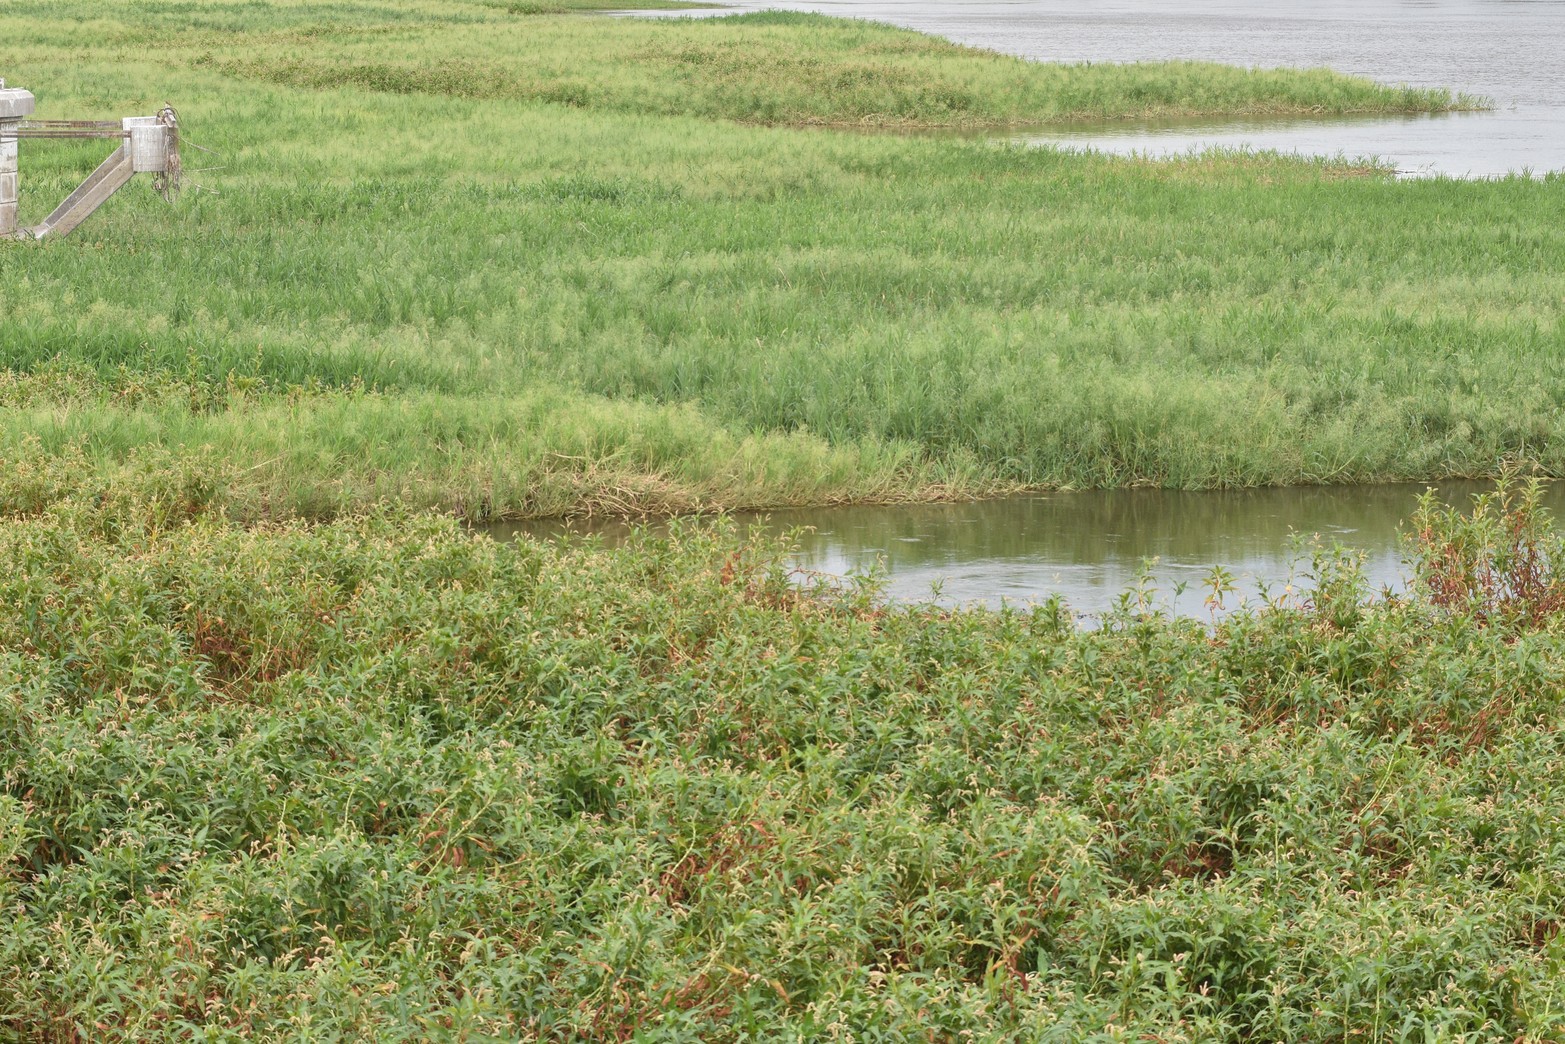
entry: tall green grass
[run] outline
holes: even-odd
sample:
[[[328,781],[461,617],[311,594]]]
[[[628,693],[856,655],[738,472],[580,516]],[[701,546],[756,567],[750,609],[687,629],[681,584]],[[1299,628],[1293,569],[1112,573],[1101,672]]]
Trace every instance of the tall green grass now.
[[[19,405],[0,420],[4,450],[90,441],[89,456],[111,469],[138,445],[173,446],[233,463],[234,501],[265,515],[330,512],[400,495],[424,505],[511,515],[602,507],[746,506],[1044,486],[1212,486],[1415,478],[1482,473],[1509,454],[1561,471],[1560,280],[1563,206],[1558,180],[1399,184],[1360,166],[1229,155],[1155,164],[946,140],[737,125],[704,116],[754,119],[727,73],[673,72],[666,56],[699,46],[828,70],[875,58],[933,90],[971,81],[975,113],[1000,121],[1101,95],[1128,112],[1149,99],[1229,110],[1291,92],[1380,90],[1343,78],[1158,67],[1083,69],[1029,65],[885,27],[782,16],[672,25],[509,13],[481,4],[82,4],[13,3],[0,15],[6,76],[39,92],[41,116],[107,116],[180,104],[196,187],[171,208],[133,184],[69,240],[0,248],[0,359]],[[23,153],[24,219],[38,220],[100,159],[98,146],[29,141]],[[544,103],[507,87],[551,53],[594,70],[582,52],[599,53],[602,95]],[[768,88],[795,119],[835,119],[826,102],[854,96],[781,71]],[[426,76],[399,94],[354,72],[371,56]],[[478,92],[439,78],[515,57]],[[595,478],[537,492],[565,467]],[[1141,76],[1176,86],[1142,91]]]
[[[238,77],[318,89],[354,88],[464,98],[541,101],[597,110],[723,118],[763,124],[828,124],[917,128],[1037,125],[1073,119],[1228,114],[1435,112],[1482,106],[1481,100],[1437,89],[1395,88],[1325,70],[1255,70],[1198,62],[1050,65],[979,50],[882,24],[782,12],[767,12],[706,20],[558,19],[514,25],[473,22],[449,26],[439,49],[429,48],[414,25],[363,30],[338,24],[310,36],[310,47],[260,55],[243,40],[204,39],[198,62]]]
[[[595,12],[654,11],[721,8],[724,4],[712,2],[689,2],[685,0],[634,0],[630,3],[620,0],[477,0],[477,4],[513,15],[549,15],[576,12]]]
[[[245,1039],[1028,1040],[1555,1040],[1565,1031],[1560,696],[1564,662],[1559,541],[1517,495],[1464,519],[1430,512],[1421,520],[1429,597],[1369,604],[1351,561],[1322,557],[1310,600],[1200,624],[1125,611],[1082,633],[1061,605],[998,613],[876,606],[867,588],[801,593],[790,587],[779,545],[687,526],[616,549],[474,539],[447,518],[391,514],[321,526],[232,527],[220,519],[199,472],[150,466],[106,488],[41,501],[0,529],[0,1037],[16,1041]],[[80,475],[44,457],[0,472],[9,502]],[[1513,532],[1552,562],[1518,603]]]

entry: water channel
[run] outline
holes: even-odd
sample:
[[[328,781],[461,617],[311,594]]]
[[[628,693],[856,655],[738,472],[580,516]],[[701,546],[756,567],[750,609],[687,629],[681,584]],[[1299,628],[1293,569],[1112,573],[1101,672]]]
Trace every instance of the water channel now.
[[[1090,617],[1106,612],[1147,571],[1157,591],[1157,604],[1184,615],[1207,616],[1205,581],[1217,564],[1232,572],[1240,590],[1226,602],[1231,607],[1268,585],[1274,595],[1291,580],[1300,592],[1309,588],[1310,544],[1337,545],[1364,553],[1366,575],[1374,589],[1401,589],[1407,582],[1402,531],[1425,485],[1301,487],[1205,492],[1142,489],[1047,493],[968,503],[792,510],[739,518],[743,522],[761,521],[774,533],[798,531],[795,565],[802,570],[839,576],[880,572],[889,599],[949,604],[1024,605],[1059,594],[1074,612]],[[596,535],[611,543],[628,533],[628,524],[586,525],[531,523],[494,529],[495,535]],[[1489,485],[1475,482],[1445,482],[1438,489],[1441,499],[1464,507]],[[1558,517],[1565,509],[1565,482],[1547,488],[1544,505]]]
[[[957,0],[731,0],[726,11],[780,8],[880,20],[1040,61],[1097,62],[1195,59],[1258,67],[1327,67],[1392,83],[1444,87],[1492,99],[1494,111],[1435,116],[1071,125],[1028,133],[1022,141],[1158,156],[1214,146],[1390,160],[1404,173],[1477,177],[1565,170],[1565,0]],[[1363,551],[1367,576],[1375,587],[1400,588],[1407,580],[1400,532],[1423,485],[1198,492],[1143,490],[1041,494],[982,503],[774,512],[766,524],[778,531],[807,526],[799,540],[798,567],[835,575],[883,571],[888,597],[968,604],[1028,603],[1059,593],[1076,612],[1090,616],[1106,611],[1132,585],[1148,563],[1163,604],[1187,615],[1206,615],[1204,581],[1218,563],[1233,572],[1244,596],[1307,578],[1310,538]],[[1460,504],[1484,486],[1445,482],[1441,496]],[[1565,511],[1565,483],[1547,494],[1551,511]]]
[[[1126,62],[1177,59],[1208,60],[1253,67],[1327,67],[1393,84],[1441,87],[1490,98],[1496,107],[1488,112],[1368,119],[1305,119],[1072,125],[1030,132],[1017,140],[1158,156],[1211,147],[1266,149],[1312,155],[1374,157],[1395,164],[1403,173],[1485,177],[1526,170],[1535,173],[1565,170],[1565,0],[984,0],[731,0],[729,10],[783,8],[886,21],[990,49],[1044,61]]]

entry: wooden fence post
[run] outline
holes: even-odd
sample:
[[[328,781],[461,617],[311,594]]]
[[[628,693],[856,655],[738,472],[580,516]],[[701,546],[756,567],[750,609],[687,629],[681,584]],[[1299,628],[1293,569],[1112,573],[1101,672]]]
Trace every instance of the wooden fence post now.
[[[14,236],[18,231],[18,209],[19,189],[17,128],[22,118],[32,114],[34,107],[34,96],[26,90],[4,88],[4,81],[0,79],[0,237]]]

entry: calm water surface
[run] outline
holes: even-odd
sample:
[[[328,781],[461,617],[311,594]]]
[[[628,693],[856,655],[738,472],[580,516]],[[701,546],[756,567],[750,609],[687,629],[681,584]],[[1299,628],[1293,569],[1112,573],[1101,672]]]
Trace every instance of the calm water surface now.
[[[1233,573],[1244,595],[1254,596],[1262,585],[1308,587],[1309,541],[1363,551],[1368,575],[1375,587],[1401,588],[1405,581],[1400,530],[1425,485],[1388,485],[1359,487],[1304,487],[1224,492],[1128,490],[1042,494],[966,504],[838,508],[770,513],[765,523],[774,533],[810,526],[799,539],[798,568],[841,576],[882,571],[893,600],[933,600],[947,604],[1026,604],[1058,594],[1079,614],[1102,613],[1133,585],[1149,560],[1161,604],[1187,615],[1206,616],[1202,583],[1218,563]],[[623,524],[582,529],[542,523],[499,528],[497,536],[523,531],[538,536],[595,532],[612,542],[628,530]],[[1441,497],[1463,505],[1488,486],[1477,483],[1444,483]],[[1556,484],[1547,491],[1546,504],[1556,515],[1565,510],[1565,484]]]
[[[861,0],[733,0],[731,8],[805,10],[891,22],[962,42],[1039,60],[1115,62],[1195,58],[1255,67],[1327,67],[1392,83],[1444,87],[1493,99],[1495,112],[1366,120],[1240,121],[1080,126],[1031,133],[1023,140],[1085,146],[1118,153],[1174,154],[1211,146],[1260,148],[1317,155],[1382,158],[1408,173],[1492,176],[1525,169],[1536,173],[1565,170],[1565,0],[1034,0],[958,2]]]

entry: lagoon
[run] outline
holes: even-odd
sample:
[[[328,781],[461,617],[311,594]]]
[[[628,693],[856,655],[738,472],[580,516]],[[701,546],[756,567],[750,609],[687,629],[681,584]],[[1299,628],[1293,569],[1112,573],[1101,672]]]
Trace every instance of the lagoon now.
[[[1258,0],[1118,0],[1106,3],[1034,0],[1007,3],[861,0],[736,0],[729,9],[783,8],[886,21],[973,45],[1048,62],[1110,62],[1204,60],[1254,67],[1325,67],[1390,83],[1444,88],[1490,98],[1495,107],[1491,112],[1366,119],[1300,120],[1218,120],[1195,123],[1071,125],[1045,131],[1030,130],[1017,141],[1163,156],[1207,148],[1262,149],[1302,154],[1378,158],[1405,174],[1480,177],[1565,170],[1565,6],[1565,0]]]

